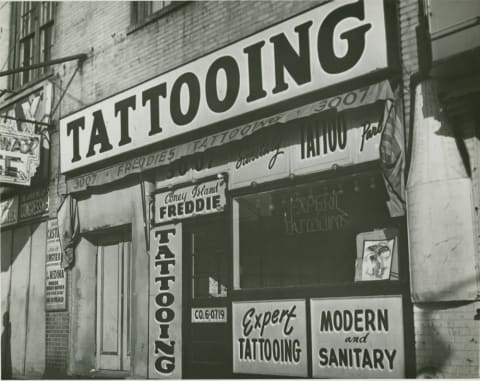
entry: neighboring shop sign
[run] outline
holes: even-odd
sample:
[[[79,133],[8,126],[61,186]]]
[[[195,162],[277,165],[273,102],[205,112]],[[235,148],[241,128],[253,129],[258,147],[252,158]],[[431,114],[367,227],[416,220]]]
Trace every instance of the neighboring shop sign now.
[[[192,308],[191,315],[192,323],[227,323],[227,309],[224,307],[205,307],[203,308]]]
[[[45,307],[47,311],[62,310],[66,309],[66,280],[67,274],[61,266],[62,252],[59,237],[59,233],[57,219],[48,220],[47,237],[46,264],[46,273],[45,280],[46,284],[45,289]]]
[[[226,204],[226,198],[225,194],[226,186],[226,180],[222,178],[201,183],[159,193],[154,194],[154,223],[159,224],[173,220],[214,213],[223,211]]]
[[[63,118],[60,123],[61,169],[63,173],[142,147],[168,139],[246,113],[383,69],[388,67],[385,18],[383,0],[358,1],[354,0],[345,0],[327,3],[278,24],[139,85]]]
[[[48,209],[49,205],[48,200],[48,188],[39,189],[20,194],[20,209],[19,214],[21,220],[37,217],[48,213]]]
[[[50,121],[50,115],[52,100],[52,85],[48,82],[42,89],[38,90],[26,97],[22,98],[6,108],[0,110],[0,183],[8,183],[28,186],[40,163],[43,135],[49,135],[46,126],[24,121],[26,120],[47,123]]]
[[[306,306],[304,300],[276,300],[274,301],[233,302],[233,367],[234,373],[247,374],[257,374],[281,376],[303,377],[307,376]]]
[[[311,299],[312,362],[313,377],[320,378],[405,378],[404,339],[402,301],[401,296],[375,296],[370,297]]]
[[[172,225],[152,228],[150,241],[151,245],[150,259],[149,322],[149,361],[148,378],[155,379],[167,378],[180,379],[182,375],[182,253],[182,232],[180,224]]]
[[[4,227],[18,223],[18,214],[19,200],[18,196],[13,196],[15,197],[10,198],[0,201],[0,210],[1,216],[0,223],[0,227]]]
[[[290,157],[288,152],[278,153],[275,162],[270,162],[276,148],[283,150],[279,145],[298,144],[296,155],[301,159],[301,134],[299,130],[294,138],[289,135],[283,127],[286,123],[298,120],[298,125],[305,123],[305,118],[321,113],[335,110],[339,112],[359,108],[392,98],[393,93],[387,80],[341,94],[323,99],[261,119],[234,127],[234,128],[165,149],[155,151],[117,163],[106,168],[67,178],[67,193],[82,191],[90,187],[97,187],[126,177],[130,175],[163,166],[166,175],[170,177],[179,177],[178,170],[187,162],[194,161],[196,169],[202,169],[211,164],[212,158],[217,159],[219,146],[230,148],[229,143],[238,142],[233,157],[225,155],[226,160],[230,161],[229,166],[231,174],[239,165],[237,179],[231,179],[233,183],[242,184],[249,179],[241,174],[254,172],[248,168],[254,166],[271,168],[266,177],[271,179],[279,177],[281,172],[290,169],[286,161]],[[372,124],[363,124],[368,128],[364,129],[359,120],[356,127],[361,128],[353,137],[347,136],[349,148],[354,144],[359,144],[357,156],[366,159],[380,137],[378,130],[373,134]],[[296,163],[295,168],[314,168],[317,164],[325,161],[323,155],[317,154],[316,148],[312,148],[311,133],[316,140],[316,131],[311,132],[307,130],[303,142],[305,153],[301,164]],[[259,132],[277,124],[273,133],[276,137],[268,144],[256,139]],[[362,123],[372,122],[374,127],[379,119],[370,115]],[[360,152],[362,140],[359,136],[365,136],[363,148]],[[262,170],[259,180],[265,179],[265,172]],[[330,168],[332,160],[327,165],[323,164],[323,168]],[[365,113],[359,112],[359,116],[365,118]],[[250,182],[255,181],[255,176],[251,176]],[[375,158],[379,157],[378,149],[375,153]],[[246,140],[251,134],[256,136]],[[270,148],[272,155],[266,153]],[[332,150],[328,147],[330,157]],[[347,122],[352,119],[347,116]],[[208,158],[203,158],[206,152]],[[296,128],[289,128],[290,131]]]

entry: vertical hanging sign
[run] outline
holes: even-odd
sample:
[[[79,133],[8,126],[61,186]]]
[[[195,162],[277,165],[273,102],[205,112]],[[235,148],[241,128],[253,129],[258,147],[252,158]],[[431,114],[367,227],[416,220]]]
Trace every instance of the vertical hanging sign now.
[[[46,274],[45,278],[46,284],[46,290],[45,295],[46,299],[46,311],[61,310],[66,309],[66,273],[61,266],[62,251],[59,237],[58,224],[56,218],[48,221],[47,235],[46,268]]]
[[[155,379],[167,378],[172,379],[180,379],[182,375],[182,338],[181,334],[182,318],[182,232],[180,224],[172,224],[151,229],[149,308],[149,355],[148,378]]]

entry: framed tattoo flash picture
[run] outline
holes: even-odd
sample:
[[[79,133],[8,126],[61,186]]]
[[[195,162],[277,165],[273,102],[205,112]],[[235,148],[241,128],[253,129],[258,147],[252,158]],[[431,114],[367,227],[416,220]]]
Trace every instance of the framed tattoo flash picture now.
[[[355,267],[355,281],[397,280],[399,279],[398,260],[398,230],[393,228],[387,228],[385,229],[379,229],[367,232],[359,233],[356,238],[357,256]]]

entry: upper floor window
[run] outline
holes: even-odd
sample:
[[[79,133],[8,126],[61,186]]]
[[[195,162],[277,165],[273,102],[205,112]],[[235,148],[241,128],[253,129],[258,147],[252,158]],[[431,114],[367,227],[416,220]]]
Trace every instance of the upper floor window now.
[[[136,1],[132,2],[132,24],[142,23],[151,19],[158,15],[163,14],[175,8],[176,7],[185,3],[184,1],[160,1]]]
[[[44,1],[41,2],[25,1],[23,2],[12,2],[12,15],[9,63],[11,69],[29,66],[39,63],[49,61],[51,56],[53,41],[53,34],[54,16],[56,3]],[[10,88],[18,88],[29,82],[38,78],[49,71],[51,67],[44,67],[20,72],[15,74],[10,77]]]

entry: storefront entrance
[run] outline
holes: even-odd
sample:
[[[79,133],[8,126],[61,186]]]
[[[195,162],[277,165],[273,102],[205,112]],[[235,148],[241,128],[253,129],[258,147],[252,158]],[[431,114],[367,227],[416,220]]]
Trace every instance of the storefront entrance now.
[[[227,296],[229,291],[229,270],[230,256],[228,251],[229,243],[229,226],[223,214],[212,217],[199,217],[185,222],[184,227],[184,304],[183,323],[184,351],[183,356],[184,376],[188,378],[222,378],[231,377],[231,312]]]
[[[107,370],[119,370],[128,371],[130,367],[130,319],[131,259],[131,237],[125,232],[107,233],[100,237],[97,244],[97,276],[96,341],[97,345],[96,360],[98,369]]]

